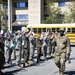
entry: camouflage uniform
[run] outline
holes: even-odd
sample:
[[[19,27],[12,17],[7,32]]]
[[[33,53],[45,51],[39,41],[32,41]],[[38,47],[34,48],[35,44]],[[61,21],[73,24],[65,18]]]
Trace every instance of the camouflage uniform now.
[[[39,63],[41,54],[41,50],[42,44],[41,35],[39,33],[37,39],[36,37],[36,41],[37,53],[37,63]]]
[[[1,37],[0,38],[0,75],[2,75],[1,69],[2,69],[5,62],[4,51],[4,43]],[[1,34],[0,33],[0,35],[1,35]]]
[[[18,34],[15,39],[16,41],[16,45],[15,49],[16,55],[16,67],[20,67],[21,58],[22,46],[22,38],[21,31],[18,30],[17,33]]]
[[[51,55],[52,48],[51,39],[51,33],[49,33],[48,38],[48,43],[49,55]]]
[[[26,31],[24,38],[24,49],[23,54],[24,60],[23,67],[28,66],[30,64],[28,62],[29,58],[29,54],[30,46],[28,33]]]
[[[63,36],[65,35],[61,36],[60,35],[56,37],[52,42],[52,43],[55,42],[56,42],[55,55],[55,60],[54,58],[55,63],[59,69],[59,73],[62,75],[63,75],[64,70],[65,72],[65,68],[66,56],[67,51],[68,49],[68,54],[70,54],[71,50],[70,45],[70,41],[67,36]],[[64,30],[62,28],[59,30]]]

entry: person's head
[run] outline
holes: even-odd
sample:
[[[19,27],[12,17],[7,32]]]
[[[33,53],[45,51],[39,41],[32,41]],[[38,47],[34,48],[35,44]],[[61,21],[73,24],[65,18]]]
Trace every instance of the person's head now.
[[[19,31],[18,29],[17,34],[20,35],[21,33],[20,29]]]
[[[40,34],[39,32],[37,36],[40,37],[41,36],[41,32]]]
[[[64,34],[65,29],[64,28],[60,28],[59,32],[62,37]]]

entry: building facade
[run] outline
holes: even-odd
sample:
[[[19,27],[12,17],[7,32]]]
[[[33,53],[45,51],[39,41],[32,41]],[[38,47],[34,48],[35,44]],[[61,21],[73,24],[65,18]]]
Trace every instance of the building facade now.
[[[29,24],[41,24],[43,20],[45,20],[48,15],[44,12],[46,12],[46,6],[45,8],[46,4],[45,0],[3,0],[5,1],[3,7],[4,9],[8,9],[8,15],[5,15],[5,19],[8,19],[8,26],[9,30],[12,30],[10,31],[21,29],[23,27],[27,26]],[[67,6],[67,4],[71,3],[73,1],[75,1],[75,0],[58,0],[55,2],[55,6],[60,8],[62,12],[63,13],[61,14],[65,14],[63,12],[66,11],[70,12]]]

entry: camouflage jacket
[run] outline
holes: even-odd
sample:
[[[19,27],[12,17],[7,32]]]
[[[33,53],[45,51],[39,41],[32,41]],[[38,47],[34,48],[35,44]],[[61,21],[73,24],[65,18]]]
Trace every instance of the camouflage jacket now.
[[[39,36],[38,38],[37,36],[36,41],[36,47],[42,47],[42,41]]]
[[[53,44],[55,41],[56,45],[56,50],[55,51],[57,54],[66,53],[68,49],[68,53],[70,53],[71,52],[70,41],[67,36],[63,36],[61,37],[60,35],[58,36],[54,39],[52,41]]]
[[[29,37],[25,36],[24,37],[24,48],[26,49],[30,49]]]
[[[1,51],[4,55],[4,42],[0,37],[0,53]]]
[[[48,36],[48,46],[52,45],[51,44],[51,36]]]

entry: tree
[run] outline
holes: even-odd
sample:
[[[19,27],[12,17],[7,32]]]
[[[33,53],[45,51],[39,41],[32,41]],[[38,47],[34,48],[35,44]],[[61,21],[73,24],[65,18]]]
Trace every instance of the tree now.
[[[75,1],[71,2],[71,3],[67,5],[70,10],[70,13],[68,17],[69,17],[69,21],[72,23],[75,23]]]
[[[3,0],[0,0],[0,4],[4,3],[3,2]]]
[[[8,24],[6,22],[3,18],[5,14],[6,16],[7,11],[6,13],[6,9],[2,8],[3,5],[6,0],[0,0],[0,31],[2,27],[3,30],[6,30],[7,28],[7,26],[4,26]],[[4,28],[6,29],[3,29]]]
[[[3,13],[1,9],[1,5],[3,2],[3,0],[0,0],[0,31],[1,29],[1,17],[3,14]]]
[[[8,28],[8,27],[5,23],[4,26],[3,31],[6,32],[7,32]]]
[[[45,0],[47,5],[46,4],[47,11],[46,15],[47,13],[48,17],[46,17],[46,20],[43,20],[43,23],[51,24],[54,23],[62,23],[64,18],[62,17],[61,19],[61,12],[59,8],[57,6],[56,8],[54,4],[55,0]]]

